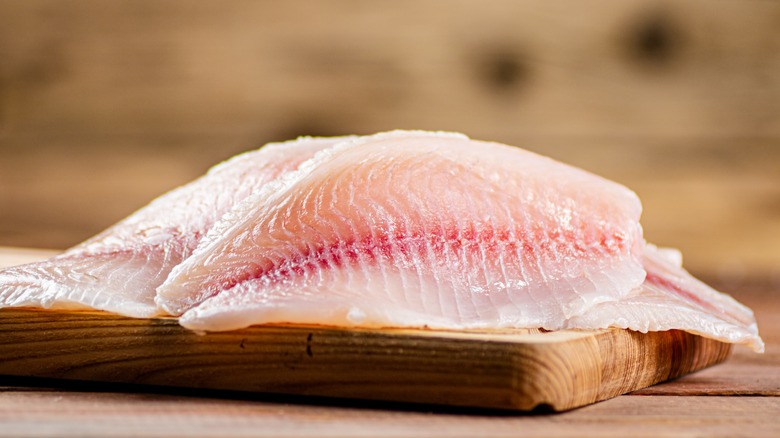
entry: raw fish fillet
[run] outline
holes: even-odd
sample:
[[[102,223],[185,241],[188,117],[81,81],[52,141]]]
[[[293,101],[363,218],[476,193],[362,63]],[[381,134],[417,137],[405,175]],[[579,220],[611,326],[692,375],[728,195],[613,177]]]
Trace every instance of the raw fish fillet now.
[[[164,195],[110,228],[81,244],[49,260],[0,270],[0,307],[27,306],[62,308],[77,308],[86,307],[110,311],[134,317],[149,317],[160,313],[154,302],[155,290],[165,279],[173,267],[189,256],[200,240],[214,223],[237,203],[283,173],[292,170],[319,151],[345,138],[322,139],[304,138],[295,141],[267,145],[258,150],[242,154],[214,167],[204,176]]]
[[[566,321],[565,328],[585,329],[607,327],[614,327],[644,332],[677,329],[727,342],[745,344],[757,351],[763,351],[764,345],[758,334],[758,330],[752,311],[729,296],[716,291],[692,276],[677,263],[665,257],[652,245],[647,244],[643,258],[647,276],[640,287],[621,300],[599,304],[585,313]]]
[[[638,221],[642,209],[638,197],[624,186],[515,147],[470,140],[463,135],[398,131],[346,141],[324,151],[245,201],[222,220],[189,258],[175,268],[158,291],[157,303],[169,313],[180,316],[182,326],[204,331],[236,329],[254,324],[280,322],[346,325],[423,326],[452,329],[509,327],[578,328],[627,327],[645,331],[678,328],[729,342],[747,343],[757,350],[763,349],[750,309],[698,282],[670,260],[669,254],[646,244]]]

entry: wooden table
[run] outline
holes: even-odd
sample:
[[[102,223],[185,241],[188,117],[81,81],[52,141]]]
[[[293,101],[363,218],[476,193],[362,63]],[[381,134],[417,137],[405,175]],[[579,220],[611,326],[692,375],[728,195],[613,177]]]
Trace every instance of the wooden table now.
[[[385,404],[199,391],[177,391],[102,384],[77,384],[43,380],[0,377],[0,436],[215,436],[273,436],[277,437],[322,436],[346,437],[359,436],[440,436],[444,437],[509,436],[780,436],[780,301],[774,297],[780,289],[776,282],[755,280],[730,287],[735,296],[756,311],[762,336],[767,344],[766,354],[758,355],[740,346],[728,362],[683,378],[561,414],[521,414]],[[37,259],[48,253],[0,248],[0,265]]]

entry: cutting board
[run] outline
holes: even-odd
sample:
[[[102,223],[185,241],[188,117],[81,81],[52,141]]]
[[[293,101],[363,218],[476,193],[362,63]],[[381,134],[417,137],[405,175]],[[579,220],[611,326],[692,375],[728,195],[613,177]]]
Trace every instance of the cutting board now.
[[[174,318],[134,319],[96,311],[59,311],[35,309],[1,309],[0,314],[0,375],[91,381],[348,398],[516,410],[552,409],[558,412],[624,394],[722,362],[730,353],[731,345],[679,331],[641,333],[615,329],[583,332],[569,331],[508,330],[472,332],[398,329],[351,329],[316,326],[269,325],[228,332],[200,335],[180,327]]]

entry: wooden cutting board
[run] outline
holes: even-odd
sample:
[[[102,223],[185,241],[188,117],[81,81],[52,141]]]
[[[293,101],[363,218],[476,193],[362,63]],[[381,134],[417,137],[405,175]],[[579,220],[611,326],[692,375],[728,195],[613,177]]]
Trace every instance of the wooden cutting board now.
[[[679,331],[640,333],[624,330],[540,332],[535,330],[514,330],[471,332],[395,329],[345,329],[316,326],[269,325],[228,332],[200,335],[179,327],[175,319],[134,319],[101,312],[51,311],[36,309],[1,309],[0,314],[0,375],[19,376],[333,397],[520,410],[546,408],[561,411],[624,394],[722,362],[731,352],[731,345]]]

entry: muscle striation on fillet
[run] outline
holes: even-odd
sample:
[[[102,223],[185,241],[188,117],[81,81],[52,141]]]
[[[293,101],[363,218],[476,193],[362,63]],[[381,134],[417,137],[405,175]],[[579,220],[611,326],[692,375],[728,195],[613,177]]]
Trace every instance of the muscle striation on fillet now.
[[[150,317],[161,313],[154,301],[157,287],[166,279],[172,268],[189,256],[214,223],[240,201],[286,172],[294,169],[317,152],[350,137],[321,139],[303,138],[291,142],[270,144],[258,150],[242,154],[214,167],[203,177],[163,195],[135,213],[98,235],[54,258],[41,262],[0,270],[0,307],[34,306],[49,308],[90,308],[110,311],[134,317]]]
[[[745,343],[759,351],[762,347],[751,311],[729,297],[713,290],[665,260],[675,253],[659,251],[644,242],[639,221],[641,206],[635,194],[624,187],[594,175],[523,150],[446,133],[392,132],[346,141],[328,149],[241,204],[219,225],[220,234],[197,248],[158,289],[157,303],[168,312],[180,316],[181,325],[201,331],[233,329],[255,324],[278,322],[318,323],[331,325],[422,326],[452,329],[510,327],[551,329],[621,327],[647,331],[678,328],[730,342]]]
[[[403,321],[402,312],[431,316],[456,324],[557,327],[566,319],[604,300],[616,299],[643,282],[644,274],[636,248],[641,248],[640,206],[635,194],[619,185],[537,155],[499,144],[472,141],[462,136],[405,132],[373,136],[338,145],[286,178],[286,185],[247,200],[219,239],[198,248],[191,258],[178,266],[158,291],[158,302],[169,312],[177,315],[213,296],[249,281],[259,289],[285,287],[284,295],[296,295],[302,290],[316,290],[320,307],[329,306],[329,298],[362,301],[367,315],[396,305],[396,316],[384,311],[377,318],[398,323]]]
[[[764,351],[752,311],[726,294],[714,290],[683,269],[679,251],[659,248],[645,242],[639,220],[642,208],[637,195],[622,185],[522,149],[444,132],[396,131],[360,137],[310,138],[269,145],[215,166],[204,176],[161,197],[99,235],[47,261],[0,270],[0,307],[95,308],[141,318],[162,314],[178,316],[181,325],[203,332],[236,329],[264,323],[297,323],[348,326],[425,327],[447,329],[532,328],[588,330],[613,327],[644,332],[677,329]]]

